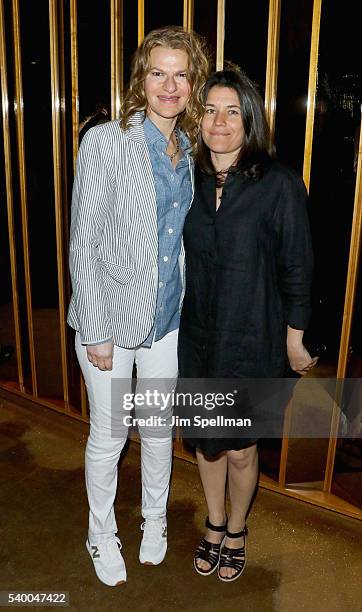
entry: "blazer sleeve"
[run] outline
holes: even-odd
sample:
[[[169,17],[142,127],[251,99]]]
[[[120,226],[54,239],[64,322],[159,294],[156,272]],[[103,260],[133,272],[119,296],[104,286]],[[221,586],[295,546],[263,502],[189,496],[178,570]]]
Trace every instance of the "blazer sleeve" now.
[[[293,328],[303,330],[308,327],[311,311],[311,291],[313,268],[313,254],[307,207],[307,191],[301,178],[297,175],[292,173],[284,177],[275,214],[275,219],[277,235],[277,265],[278,283],[284,306],[284,314],[287,324]]]
[[[111,181],[102,154],[99,139],[99,128],[95,127],[89,130],[84,137],[79,149],[72,198],[69,263],[73,290],[73,297],[79,323],[79,331],[82,342],[86,344],[106,341],[113,337],[100,265],[98,251],[98,247],[103,228],[112,189]]]

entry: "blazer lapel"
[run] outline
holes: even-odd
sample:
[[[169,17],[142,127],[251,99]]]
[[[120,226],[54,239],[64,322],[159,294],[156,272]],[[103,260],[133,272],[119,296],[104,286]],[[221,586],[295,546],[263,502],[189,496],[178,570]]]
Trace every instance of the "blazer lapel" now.
[[[144,134],[143,123],[143,115],[140,113],[136,113],[131,119],[130,126],[126,133],[133,145],[131,148],[131,166],[134,173],[134,184],[140,216],[145,235],[148,241],[152,260],[157,263],[158,255],[157,209],[157,201],[152,166],[148,149]]]

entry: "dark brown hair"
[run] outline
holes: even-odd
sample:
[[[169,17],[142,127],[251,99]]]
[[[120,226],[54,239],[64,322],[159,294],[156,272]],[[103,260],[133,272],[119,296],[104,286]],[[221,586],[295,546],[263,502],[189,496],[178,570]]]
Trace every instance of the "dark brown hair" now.
[[[232,65],[225,70],[216,72],[211,75],[204,86],[202,99],[205,106],[209,92],[214,87],[227,87],[234,90],[237,94],[241,109],[241,116],[245,135],[241,150],[235,164],[231,170],[235,173],[242,173],[256,180],[260,178],[274,153],[274,149],[270,141],[270,132],[265,113],[263,101],[256,86],[238,67]],[[210,150],[204,142],[200,131],[198,138],[197,155],[197,161],[198,169],[204,173],[217,175],[211,159]]]
[[[150,68],[149,62],[151,50],[158,46],[168,48],[184,50],[188,57],[188,81],[190,85],[191,93],[185,110],[178,119],[178,125],[190,139],[191,145],[195,147],[201,119],[204,111],[201,96],[202,89],[209,72],[209,62],[206,44],[200,36],[193,32],[187,32],[178,26],[170,26],[151,31],[145,38],[133,56],[131,76],[128,89],[122,107],[121,125],[123,129],[127,129],[133,114],[138,111],[145,111],[147,107],[147,100],[145,94],[144,82]]]

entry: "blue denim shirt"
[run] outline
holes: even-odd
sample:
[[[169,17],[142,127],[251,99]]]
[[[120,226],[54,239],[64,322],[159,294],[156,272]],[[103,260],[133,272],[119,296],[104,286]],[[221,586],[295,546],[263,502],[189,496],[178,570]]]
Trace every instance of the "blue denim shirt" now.
[[[192,200],[192,186],[188,158],[186,154],[190,148],[188,139],[183,133],[179,131],[181,148],[183,154],[174,170],[171,161],[166,152],[168,142],[165,137],[152,121],[146,116],[144,123],[144,132],[150,155],[155,184],[157,204],[158,242],[158,289],[154,325],[148,337],[141,346],[150,347],[153,340],[157,341],[161,339],[168,333],[178,328],[180,319],[180,302],[182,290],[182,282],[179,265],[179,260],[184,222]]]

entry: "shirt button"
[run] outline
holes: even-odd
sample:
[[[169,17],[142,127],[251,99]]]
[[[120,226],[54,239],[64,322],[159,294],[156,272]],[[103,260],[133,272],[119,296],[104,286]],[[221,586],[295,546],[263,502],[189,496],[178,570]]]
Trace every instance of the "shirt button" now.
[[[162,288],[163,287],[163,283],[161,280],[159,283],[159,288]]]
[[[169,234],[172,234],[173,233],[173,229],[171,228],[169,228],[168,231]]]
[[[163,311],[163,306],[160,306],[160,311]]]
[[[173,205],[174,208],[177,208],[179,204],[177,203],[179,202],[174,202]]]
[[[169,258],[167,257],[169,256],[164,256],[163,259],[164,262],[167,262]]]

